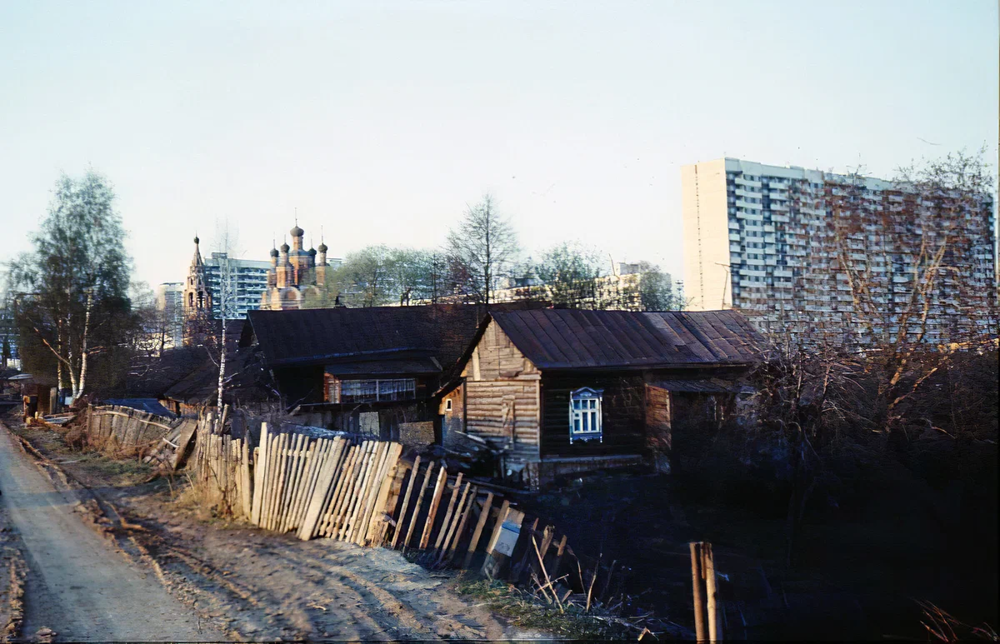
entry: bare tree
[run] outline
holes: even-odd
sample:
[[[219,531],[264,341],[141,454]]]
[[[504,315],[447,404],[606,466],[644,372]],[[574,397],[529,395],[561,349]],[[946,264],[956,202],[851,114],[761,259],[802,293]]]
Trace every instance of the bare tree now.
[[[519,250],[517,236],[509,220],[500,214],[494,197],[487,193],[478,204],[468,206],[464,217],[457,227],[448,232],[447,248],[453,269],[466,295],[478,302],[489,304],[498,285],[498,281]]]

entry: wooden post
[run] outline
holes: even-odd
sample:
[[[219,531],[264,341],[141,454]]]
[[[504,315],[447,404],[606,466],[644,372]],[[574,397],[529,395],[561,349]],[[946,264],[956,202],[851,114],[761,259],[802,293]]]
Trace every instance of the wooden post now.
[[[424,528],[419,544],[419,549],[424,550],[428,545],[434,525],[434,522],[447,479],[447,471],[444,465],[442,465],[438,476]]]
[[[719,641],[719,623],[717,609],[716,575],[714,565],[714,557],[711,543],[705,542],[702,545],[701,551],[703,562],[703,572],[706,584],[707,610],[707,627],[709,640],[714,643]]]
[[[418,474],[421,458],[418,454],[415,458],[410,477],[399,514],[396,521],[396,525],[390,546],[391,550],[396,548],[401,532],[411,496]]]
[[[706,641],[705,608],[702,579],[701,542],[689,542],[692,570],[693,598],[694,613],[696,632],[696,639],[699,643]]]
[[[456,502],[461,488],[463,473],[458,473],[443,522],[442,526],[434,545],[434,550],[439,550],[442,546],[442,544],[450,527],[451,520],[455,507]]]
[[[489,492],[482,508],[476,526],[474,530],[462,568],[467,569],[470,565],[473,558],[491,509],[493,498],[493,493]]]
[[[414,507],[405,537],[403,540],[402,547],[405,551],[409,544],[419,515],[423,499],[434,469],[435,462],[432,460],[429,464]],[[417,474],[416,469],[414,469],[414,477]]]

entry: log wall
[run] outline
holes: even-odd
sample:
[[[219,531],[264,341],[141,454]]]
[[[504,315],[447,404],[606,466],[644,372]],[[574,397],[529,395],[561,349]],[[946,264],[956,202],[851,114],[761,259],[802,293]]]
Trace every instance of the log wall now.
[[[537,460],[539,456],[539,436],[541,423],[540,372],[512,343],[494,320],[488,326],[463,372],[465,380],[465,430],[469,435],[487,440],[498,447],[509,449],[509,454],[519,460]]]

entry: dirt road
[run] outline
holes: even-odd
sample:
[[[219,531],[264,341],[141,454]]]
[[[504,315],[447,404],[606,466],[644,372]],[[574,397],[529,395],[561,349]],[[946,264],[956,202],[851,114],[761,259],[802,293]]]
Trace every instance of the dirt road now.
[[[225,639],[220,633],[202,624],[197,616],[168,593],[153,575],[129,563],[95,532],[84,524],[73,510],[77,500],[71,493],[57,491],[53,484],[19,448],[6,427],[0,422],[0,503],[4,504],[9,518],[21,535],[26,553],[28,569],[23,636],[30,637],[43,626],[58,632],[56,640],[129,640],[216,641]]]

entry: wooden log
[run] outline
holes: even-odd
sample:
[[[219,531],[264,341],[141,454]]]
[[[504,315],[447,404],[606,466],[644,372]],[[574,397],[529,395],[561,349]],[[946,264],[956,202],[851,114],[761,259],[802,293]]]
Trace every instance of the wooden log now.
[[[404,550],[410,543],[413,532],[419,516],[420,510],[425,493],[432,475],[435,462],[430,461],[426,472],[416,501],[411,516],[406,534],[402,546]],[[415,468],[413,476],[417,477],[417,472]]]
[[[458,473],[449,501],[443,522],[434,546],[434,550],[440,550],[450,524],[458,495],[461,490],[461,486],[463,473]]]
[[[691,542],[689,545],[692,569],[693,600],[695,624],[696,628],[696,641],[701,642],[706,641],[705,606],[702,578],[701,542]]]
[[[442,465],[440,471],[435,487],[427,517],[420,542],[419,547],[422,550],[426,548],[429,542],[434,525],[434,521],[447,480],[447,469]]]
[[[450,547],[446,539],[447,556],[443,558],[443,563],[447,565],[451,564],[455,557],[463,534],[467,525],[469,517],[472,513],[478,491],[478,487],[472,487],[471,494],[468,494],[468,499],[463,495],[463,502],[460,506],[465,508],[461,513],[457,528],[451,540]],[[468,487],[472,483],[467,483],[467,493],[469,492]]]
[[[402,445],[398,443],[390,443],[387,459],[381,473],[381,483],[375,495],[373,504],[365,519],[367,530],[362,527],[364,533],[361,537],[361,545],[379,546],[384,532],[388,498],[395,481],[395,475],[402,449]]]
[[[396,520],[396,525],[390,546],[391,549],[395,549],[399,540],[403,525],[405,519],[415,482],[418,476],[421,458],[419,455],[415,457],[413,466],[410,472],[410,476],[403,499],[399,515]]]
[[[489,492],[480,512],[479,517],[468,547],[466,556],[462,564],[462,568],[466,570],[470,566],[490,512],[494,496],[492,492]]]

